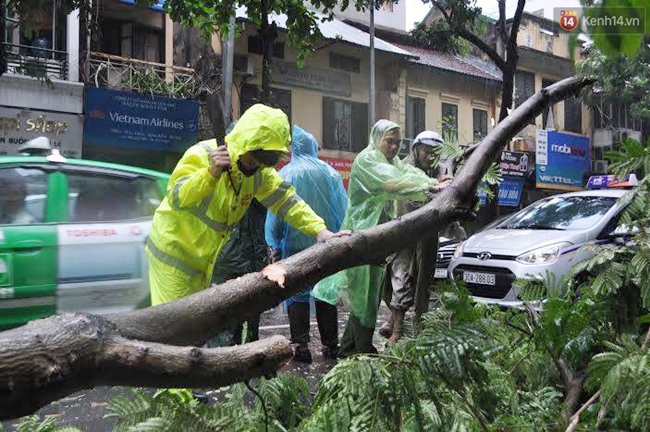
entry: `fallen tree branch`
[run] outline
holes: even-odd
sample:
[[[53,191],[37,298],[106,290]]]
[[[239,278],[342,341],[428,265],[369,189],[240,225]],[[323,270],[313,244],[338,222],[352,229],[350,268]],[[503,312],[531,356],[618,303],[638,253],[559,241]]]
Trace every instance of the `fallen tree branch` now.
[[[549,105],[560,101],[593,82],[569,77],[537,93],[496,126],[470,157],[452,184],[427,205],[397,220],[342,238],[319,244],[279,262],[286,271],[285,288],[255,272],[171,303],[103,318],[85,314],[69,314],[38,320],[19,328],[0,334],[0,420],[18,417],[35,411],[46,404],[81,389],[101,385],[131,385],[205,387],[239,381],[275,371],[291,356],[289,344],[284,338],[275,338],[249,345],[218,350],[177,349],[143,342],[184,346],[198,346],[240,320],[272,308],[321,279],[349,267],[380,262],[388,255],[415,243],[453,221],[469,217],[477,186],[491,162],[502,149],[506,142]],[[211,361],[211,375],[205,366],[200,366],[192,356]],[[233,369],[221,364],[236,359]],[[166,356],[178,360],[173,362],[163,361]],[[122,358],[118,354],[122,348],[127,355]]]
[[[235,347],[207,349],[192,347],[181,347],[126,339],[120,336],[115,325],[99,316],[79,313],[69,313],[31,322],[20,328],[0,333],[0,382],[4,384],[0,388],[0,418],[5,419],[31,414],[35,409],[76,391],[102,385],[119,385],[143,387],[182,387],[201,388],[225,386],[259,376],[270,376],[293,357],[293,351],[288,339],[278,336]]]

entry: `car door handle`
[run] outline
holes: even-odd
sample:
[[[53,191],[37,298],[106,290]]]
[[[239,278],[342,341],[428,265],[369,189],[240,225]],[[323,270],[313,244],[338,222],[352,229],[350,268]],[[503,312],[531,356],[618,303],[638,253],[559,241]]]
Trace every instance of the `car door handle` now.
[[[26,240],[24,241],[16,242],[13,246],[14,250],[19,253],[27,253],[36,252],[42,250],[44,246],[43,242],[38,240]]]

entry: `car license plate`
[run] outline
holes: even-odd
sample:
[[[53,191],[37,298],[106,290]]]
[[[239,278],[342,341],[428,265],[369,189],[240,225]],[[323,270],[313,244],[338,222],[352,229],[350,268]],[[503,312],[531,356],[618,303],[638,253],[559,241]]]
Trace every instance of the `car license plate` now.
[[[434,278],[439,279],[443,279],[447,278],[447,269],[439,269],[437,268],[435,269]]]
[[[495,285],[496,281],[495,280],[495,275],[493,274],[482,273],[472,272],[463,272],[463,279],[465,282],[478,284],[483,285]]]

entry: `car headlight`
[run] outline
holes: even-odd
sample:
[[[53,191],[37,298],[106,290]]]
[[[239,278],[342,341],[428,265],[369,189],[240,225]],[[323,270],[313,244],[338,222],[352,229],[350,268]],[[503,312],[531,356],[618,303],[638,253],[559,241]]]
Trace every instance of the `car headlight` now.
[[[457,246],[454,253],[453,258],[456,259],[460,258],[462,255],[463,254],[464,242],[462,242],[457,245]]]
[[[553,245],[547,246],[530,251],[516,257],[516,261],[520,263],[530,265],[549,264],[554,262],[558,257],[562,249],[572,244],[568,242],[563,242]]]

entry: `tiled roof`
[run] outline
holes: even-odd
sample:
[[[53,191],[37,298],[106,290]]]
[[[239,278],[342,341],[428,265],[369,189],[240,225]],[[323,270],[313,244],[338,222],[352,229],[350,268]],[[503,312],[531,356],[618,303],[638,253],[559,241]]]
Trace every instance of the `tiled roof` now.
[[[439,51],[397,44],[392,44],[403,50],[408,52],[420,58],[416,59],[412,58],[408,60],[414,63],[471,76],[484,79],[501,82],[502,80],[502,72],[492,63],[473,55],[463,56],[456,55]]]

